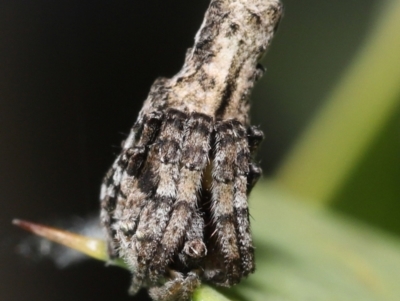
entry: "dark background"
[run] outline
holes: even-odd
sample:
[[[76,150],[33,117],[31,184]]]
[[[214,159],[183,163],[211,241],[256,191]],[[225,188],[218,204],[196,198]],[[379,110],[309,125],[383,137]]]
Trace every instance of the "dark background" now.
[[[181,68],[186,48],[190,47],[208,4],[208,0],[187,1],[144,0],[92,1],[44,1],[0,0],[0,278],[0,300],[140,300],[145,294],[130,299],[126,293],[130,278],[128,272],[114,268],[104,268],[101,262],[90,261],[59,271],[50,260],[36,261],[17,254],[15,247],[25,234],[21,230],[11,227],[10,220],[15,217],[41,222],[78,216],[83,217],[98,210],[98,196],[101,179],[118,151],[120,143],[132,125],[154,79],[159,76],[172,76]],[[271,49],[264,62],[268,70],[253,95],[253,123],[262,125],[266,137],[259,155],[266,175],[272,174],[297,136],[316,111],[360,47],[379,10],[378,0],[345,0],[305,1],[285,0],[285,15]],[[357,211],[338,202],[337,209],[357,215]],[[377,221],[373,222],[385,228],[385,223]],[[400,232],[394,228],[386,227],[393,232]]]

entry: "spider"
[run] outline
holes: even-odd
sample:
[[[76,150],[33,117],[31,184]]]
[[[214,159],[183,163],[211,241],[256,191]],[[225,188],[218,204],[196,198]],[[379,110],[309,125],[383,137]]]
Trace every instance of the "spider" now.
[[[212,0],[202,25],[196,37],[194,47],[188,50],[182,70],[171,79],[159,78],[153,85],[136,122],[122,146],[122,151],[106,175],[101,190],[101,220],[107,234],[110,258],[121,257],[134,272],[130,293],[135,294],[141,287],[147,287],[152,298],[159,301],[189,300],[194,289],[199,286],[201,280],[221,286],[232,286],[254,271],[254,250],[250,228],[247,196],[261,174],[261,169],[253,161],[254,154],[263,136],[262,130],[250,125],[248,116],[250,91],[264,71],[258,61],[268,46],[281,16],[282,6],[277,0]]]

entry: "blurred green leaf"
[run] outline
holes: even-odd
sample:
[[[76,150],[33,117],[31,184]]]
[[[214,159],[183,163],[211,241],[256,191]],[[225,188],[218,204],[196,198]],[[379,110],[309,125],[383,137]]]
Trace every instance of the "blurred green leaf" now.
[[[393,117],[387,124],[384,129],[374,141],[371,147],[358,165],[349,176],[344,185],[340,190],[336,192],[332,200],[332,207],[367,222],[372,225],[377,226],[396,234],[400,236],[400,220],[399,216],[400,208],[400,187],[399,183],[400,175],[400,107],[398,107]]]
[[[399,104],[400,86],[400,1],[386,1],[384,9],[381,13],[378,21],[368,37],[364,46],[340,81],[338,85],[332,92],[326,103],[292,150],[277,174],[277,180],[295,193],[309,198],[314,203],[323,204],[332,200],[334,195],[344,184],[347,178],[366,152],[370,145],[392,116]]]
[[[253,192],[251,202],[252,226],[255,239],[257,267],[256,273],[243,283],[226,294],[235,292],[234,296],[240,296],[241,300],[255,301],[260,300],[283,300],[287,301],[318,300],[344,301],[348,300],[379,301],[400,300],[400,287],[398,283],[400,276],[400,241],[388,235],[362,224],[333,213],[325,209],[320,209],[300,201],[272,183],[263,183]]]

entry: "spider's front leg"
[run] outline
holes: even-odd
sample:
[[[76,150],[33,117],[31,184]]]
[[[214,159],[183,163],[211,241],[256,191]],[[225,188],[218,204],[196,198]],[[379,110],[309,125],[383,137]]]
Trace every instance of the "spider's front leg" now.
[[[220,272],[214,271],[206,271],[211,279],[221,285],[230,286],[239,282],[241,278],[255,271],[254,252],[250,229],[248,204],[247,199],[248,193],[257,180],[262,170],[251,162],[251,152],[254,151],[263,136],[261,131],[253,126],[247,131],[241,123],[235,120],[219,121],[215,126],[215,141],[212,174],[213,179],[212,190],[212,201],[211,212],[215,229],[214,233],[217,247],[222,255],[224,262]],[[215,261],[209,266],[216,267]]]
[[[155,280],[165,273],[167,267],[171,262],[176,254],[183,253],[183,258],[200,258],[205,256],[206,250],[203,240],[203,221],[198,206],[198,193],[201,187],[202,176],[208,162],[208,155],[210,148],[210,138],[212,130],[212,120],[209,116],[199,113],[193,112],[188,119],[185,129],[185,134],[183,140],[182,152],[179,182],[177,186],[177,196],[173,208],[171,216],[162,238],[158,246],[157,251],[149,266],[150,278]]]
[[[246,130],[243,125],[235,121],[233,125],[236,136],[236,140],[237,154],[234,166],[235,166],[234,193],[233,203],[235,218],[235,226],[238,240],[238,244],[241,260],[241,276],[246,277],[249,273],[253,273],[255,269],[254,256],[254,250],[250,228],[248,201],[248,183],[249,176],[253,170],[254,165],[250,163],[251,155],[251,150],[249,146]],[[254,185],[261,173],[260,169],[258,175],[253,174],[253,181],[252,185]]]
[[[151,193],[147,195],[147,199],[146,204],[140,213],[139,220],[135,235],[132,238],[132,247],[137,251],[137,265],[135,269],[132,283],[131,292],[135,293],[139,288],[143,286],[143,281],[147,280],[148,269],[151,261],[155,255],[159,241],[161,240],[166,227],[170,219],[170,215],[177,198],[178,186],[180,176],[179,168],[181,160],[182,146],[185,125],[188,119],[185,113],[171,109],[166,112],[163,123],[157,138],[151,148],[146,162],[142,172],[142,178],[153,186]],[[158,275],[151,282],[157,282],[162,275]]]
[[[258,147],[264,138],[264,133],[256,126],[250,126],[247,131],[247,135],[248,145],[251,156],[252,158],[255,154],[258,148]],[[250,161],[249,165],[249,169],[247,177],[247,195],[249,195],[252,189],[255,185],[261,176],[262,172],[262,169],[256,164]]]
[[[220,285],[229,286],[239,282],[241,273],[240,268],[240,254],[235,226],[235,216],[233,198],[234,200],[235,160],[237,152],[234,128],[232,122],[221,121],[216,123],[215,128],[215,134],[214,157],[212,161],[212,176],[213,180],[212,187],[212,198],[211,213],[215,230],[212,235],[216,235],[217,250],[219,249],[224,261],[223,273]]]
[[[153,142],[160,128],[163,115],[159,113],[155,112],[141,118],[137,121],[132,130],[131,133],[123,144],[123,150],[105,176],[101,189],[101,220],[102,224],[107,231],[107,239],[110,258],[120,257],[124,258],[125,256],[132,257],[132,254],[125,254],[124,250],[130,250],[130,238],[136,230],[138,217],[145,202],[148,189],[143,184],[143,178],[140,173],[148,154],[149,147]]]

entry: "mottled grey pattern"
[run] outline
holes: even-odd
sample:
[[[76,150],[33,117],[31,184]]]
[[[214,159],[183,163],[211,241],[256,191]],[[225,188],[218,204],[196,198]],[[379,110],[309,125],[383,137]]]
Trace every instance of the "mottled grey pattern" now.
[[[136,122],[122,147],[122,151],[105,177],[101,192],[101,220],[107,234],[110,258],[121,257],[133,271],[133,278],[130,292],[134,294],[142,287],[147,287],[152,298],[159,301],[177,300],[188,301],[192,293],[202,280],[221,286],[229,286],[239,283],[241,279],[254,271],[254,249],[251,237],[247,196],[261,174],[261,169],[251,160],[264,134],[259,129],[250,125],[248,116],[250,91],[254,84],[261,76],[264,69],[257,63],[269,45],[282,13],[282,6],[278,0],[212,0],[195,40],[195,45],[188,50],[183,68],[177,75],[170,79],[158,79],[153,85]]]

